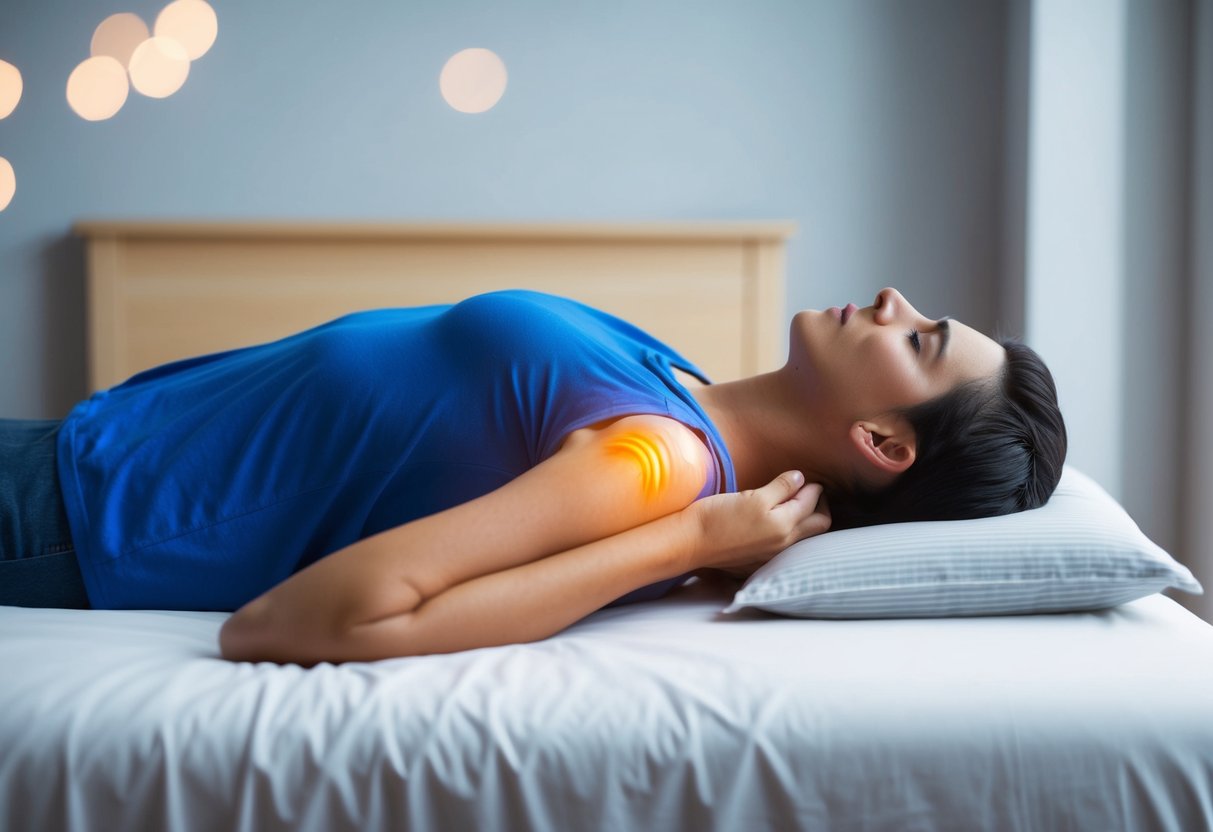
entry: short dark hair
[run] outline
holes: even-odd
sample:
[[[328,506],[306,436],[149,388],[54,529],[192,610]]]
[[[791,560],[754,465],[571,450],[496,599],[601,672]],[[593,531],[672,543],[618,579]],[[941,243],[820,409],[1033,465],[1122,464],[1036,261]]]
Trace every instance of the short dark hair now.
[[[916,440],[916,461],[886,489],[875,493],[856,489],[828,494],[833,529],[911,521],[992,517],[1038,507],[1048,502],[1060,478],[1067,449],[1067,436],[1052,375],[1038,354],[1016,339],[1000,340],[1006,352],[1006,362],[998,377],[964,383],[936,398],[900,411],[914,429]]]

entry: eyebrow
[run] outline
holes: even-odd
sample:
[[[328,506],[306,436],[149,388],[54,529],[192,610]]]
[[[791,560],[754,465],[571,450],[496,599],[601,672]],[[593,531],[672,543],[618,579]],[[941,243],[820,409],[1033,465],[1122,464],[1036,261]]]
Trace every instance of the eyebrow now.
[[[945,316],[935,322],[936,328],[941,336],[941,343],[935,361],[938,361],[942,359],[949,343],[951,334],[949,323],[950,317]]]

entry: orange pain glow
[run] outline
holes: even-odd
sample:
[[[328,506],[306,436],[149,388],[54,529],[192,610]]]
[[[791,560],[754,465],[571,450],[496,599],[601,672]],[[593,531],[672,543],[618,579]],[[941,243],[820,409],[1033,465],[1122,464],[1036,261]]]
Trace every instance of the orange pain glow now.
[[[625,458],[635,463],[641,475],[641,488],[647,499],[658,495],[667,487],[669,480],[669,465],[668,456],[664,447],[656,437],[644,433],[630,432],[613,438],[606,445],[606,451],[613,456]]]

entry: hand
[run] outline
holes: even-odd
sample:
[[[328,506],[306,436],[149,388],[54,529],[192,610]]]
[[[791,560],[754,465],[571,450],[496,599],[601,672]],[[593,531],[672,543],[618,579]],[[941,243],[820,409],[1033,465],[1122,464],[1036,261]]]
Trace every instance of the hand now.
[[[828,531],[831,520],[821,484],[803,484],[801,472],[791,471],[782,474],[762,488],[747,491],[714,495],[692,503],[685,511],[691,513],[699,528],[702,544],[697,549],[693,568],[712,568],[724,571],[735,577],[746,577],[792,543]]]

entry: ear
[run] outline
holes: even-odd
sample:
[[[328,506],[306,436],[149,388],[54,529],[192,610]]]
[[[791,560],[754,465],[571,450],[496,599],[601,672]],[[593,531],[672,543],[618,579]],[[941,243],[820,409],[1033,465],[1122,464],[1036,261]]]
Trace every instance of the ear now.
[[[898,475],[910,467],[916,457],[916,444],[913,432],[903,419],[895,423],[883,424],[871,422],[857,422],[850,428],[849,437],[853,446],[870,471],[891,475]]]

